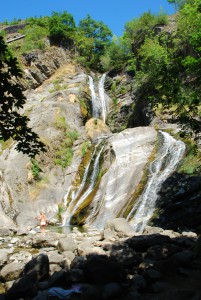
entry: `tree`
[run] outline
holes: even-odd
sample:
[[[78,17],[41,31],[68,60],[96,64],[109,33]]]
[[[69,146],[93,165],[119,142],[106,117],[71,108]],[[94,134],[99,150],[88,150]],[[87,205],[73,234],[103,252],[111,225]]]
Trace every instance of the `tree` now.
[[[131,51],[131,47],[127,42],[126,40],[121,37],[120,38],[114,37],[113,38],[111,44],[107,48],[104,55],[101,58],[101,63],[104,69],[105,70],[112,69],[121,70],[125,68],[126,67],[131,68],[130,62],[132,61],[133,62],[132,52]]]
[[[172,4],[173,2],[175,4],[175,8],[178,10],[179,10],[184,7],[184,6],[186,3],[193,4],[194,0],[168,0],[168,2]]]
[[[85,19],[81,20],[78,27],[78,37],[82,36],[85,37],[85,49],[83,49],[83,43],[78,41],[78,51],[82,56],[82,53],[87,53],[88,55],[87,59],[90,63],[88,65],[93,67],[98,65],[99,67],[100,62],[100,58],[104,53],[107,47],[110,45],[112,34],[111,30],[101,21],[96,21],[91,18],[89,14]],[[81,42],[84,39],[80,39]]]
[[[55,44],[65,46],[71,46],[73,41],[76,26],[75,25],[74,19],[72,15],[65,11],[63,13],[53,12],[52,15],[49,20],[49,29],[50,39],[53,44]]]
[[[21,152],[28,155],[29,157],[33,157],[41,151],[45,151],[45,146],[39,139],[38,135],[32,131],[32,129],[28,127],[29,118],[21,115],[18,111],[25,103],[26,99],[18,83],[16,83],[18,78],[22,77],[22,73],[17,63],[17,59],[13,57],[2,37],[0,35],[0,139],[4,141],[13,138],[17,143],[16,149]]]

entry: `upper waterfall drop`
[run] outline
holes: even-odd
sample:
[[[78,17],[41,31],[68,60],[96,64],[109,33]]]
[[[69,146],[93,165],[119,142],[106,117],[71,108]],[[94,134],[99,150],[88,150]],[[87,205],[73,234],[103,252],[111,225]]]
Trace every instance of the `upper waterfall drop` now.
[[[162,184],[175,169],[184,154],[185,150],[185,144],[181,141],[174,138],[166,132],[159,131],[159,134],[161,134],[163,139],[163,143],[161,148],[159,150],[156,158],[151,164],[149,168],[150,176],[144,191],[133,208],[128,215],[127,220],[130,220],[130,224],[132,225],[136,232],[142,232],[145,227],[152,216],[155,208],[155,204],[157,199],[157,193],[160,188]],[[130,219],[130,218],[134,213],[134,216]]]
[[[106,75],[107,74],[103,74],[100,80],[98,85],[99,95],[102,111],[102,116],[104,124],[106,122],[107,112],[107,106],[106,97],[105,93],[104,86]]]
[[[89,87],[91,92],[92,102],[92,116],[96,118],[99,118],[101,114],[104,124],[106,121],[108,107],[107,109],[107,105],[108,106],[107,102],[107,98],[105,94],[104,86],[106,75],[107,74],[103,74],[100,79],[98,85],[98,95],[96,94],[94,82],[92,77],[91,76],[87,76],[89,77]]]
[[[100,114],[100,108],[99,101],[96,95],[94,83],[93,78],[91,76],[87,76],[89,77],[89,86],[91,93],[92,109],[92,116],[96,118],[99,118]]]

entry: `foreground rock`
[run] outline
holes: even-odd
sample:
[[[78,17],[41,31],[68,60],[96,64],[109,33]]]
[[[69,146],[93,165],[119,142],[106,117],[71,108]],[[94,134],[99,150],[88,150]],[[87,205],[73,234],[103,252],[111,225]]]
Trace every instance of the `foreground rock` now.
[[[14,263],[7,264],[2,256],[1,279],[6,290],[5,297],[10,300],[23,299],[52,299],[76,299],[91,300],[97,299],[101,300],[138,299],[173,299],[177,300],[190,299],[200,299],[201,293],[200,283],[201,269],[201,242],[193,232],[185,236],[172,231],[164,231],[160,228],[146,227],[146,234],[130,237],[130,232],[123,237],[113,234],[112,241],[104,238],[104,234],[95,234],[94,230],[82,233],[75,231],[67,235],[46,232],[43,236],[43,243],[36,243],[36,240],[41,240],[41,234],[37,232],[34,236],[30,234],[25,237],[20,236],[13,245],[13,252],[21,245],[27,245],[27,241],[38,248],[25,250],[32,256],[24,255],[24,261],[19,251]],[[111,222],[120,224],[121,219]],[[12,253],[7,253],[7,258],[12,257]],[[55,243],[50,242],[53,235]],[[83,250],[80,256],[80,246]],[[122,223],[122,229],[126,225]],[[152,233],[157,231],[161,233]],[[68,241],[67,245],[64,240]]]

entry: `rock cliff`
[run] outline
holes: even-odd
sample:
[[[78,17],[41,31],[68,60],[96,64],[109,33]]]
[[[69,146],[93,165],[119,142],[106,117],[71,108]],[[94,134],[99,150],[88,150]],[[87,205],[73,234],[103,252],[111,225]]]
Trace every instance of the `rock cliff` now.
[[[83,120],[83,107],[85,107],[84,101],[81,101],[86,90],[87,95],[87,75],[77,71],[77,67],[62,49],[53,49],[44,54],[37,52],[38,56],[31,59],[30,66],[24,70],[25,74],[26,84],[33,88],[41,84],[37,89],[27,89],[25,93],[27,101],[22,111],[22,113],[30,117],[30,125],[39,136],[46,146],[47,152],[37,157],[33,162],[25,155],[16,151],[14,142],[10,141],[1,145],[0,167],[1,171],[0,177],[1,201],[1,225],[10,228],[14,226],[11,220],[21,225],[30,225],[40,210],[44,210],[48,213],[50,218],[56,215],[58,211],[58,205],[61,201],[65,193],[66,188],[70,183],[73,176],[77,168],[81,158],[83,143],[86,139],[86,133]],[[54,75],[44,82],[50,76],[54,71]],[[38,77],[29,75],[38,74]],[[62,68],[58,68],[62,63]],[[53,52],[53,56],[49,55]]]

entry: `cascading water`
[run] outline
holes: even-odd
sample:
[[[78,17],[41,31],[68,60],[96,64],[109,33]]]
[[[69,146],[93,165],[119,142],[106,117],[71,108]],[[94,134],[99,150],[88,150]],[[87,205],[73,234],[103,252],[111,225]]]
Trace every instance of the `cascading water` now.
[[[137,127],[139,128],[127,129],[113,136],[108,140],[108,144],[112,150],[113,156],[112,163],[107,171],[103,176],[100,183],[99,188],[93,198],[93,200],[90,206],[90,213],[85,222],[98,229],[103,229],[106,222],[110,219],[116,218],[118,216],[123,216],[123,212],[127,207],[131,196],[135,189],[138,185],[142,176],[144,167],[154,146],[154,143],[156,139],[156,131],[150,127]]]
[[[92,116],[96,118],[99,118],[100,114],[100,109],[99,100],[96,95],[93,79],[91,76],[87,76],[89,77],[89,87],[91,92],[92,106]]]
[[[77,192],[73,193],[70,204],[68,205],[67,209],[63,218],[63,225],[67,225],[70,223],[71,219],[78,209],[92,192],[95,186],[97,178],[99,173],[99,169],[100,157],[103,150],[104,146],[101,146],[99,150],[100,141],[95,147],[95,148],[90,161],[87,166],[84,173],[82,181]],[[87,188],[86,185],[87,178],[89,176],[90,183],[89,184]],[[89,170],[90,168],[94,168],[90,176],[89,175]],[[73,188],[72,185],[71,188]]]
[[[157,198],[157,193],[162,184],[167,178],[175,169],[178,163],[182,157],[185,151],[185,144],[181,141],[175,139],[167,133],[159,131],[163,138],[163,142],[162,146],[159,150],[156,159],[151,163],[150,168],[150,177],[143,193],[140,197],[136,204],[130,212],[126,220],[130,220],[130,224],[132,225],[136,232],[142,232],[145,227],[152,216],[154,211],[155,205]]]
[[[99,118],[101,114],[104,123],[105,123],[107,114],[107,104],[106,97],[104,89],[104,85],[106,76],[106,74],[103,74],[98,84],[98,97],[95,91],[95,88],[93,79],[91,76],[87,76],[89,77],[89,87],[91,92],[92,104],[92,116],[96,118]]]
[[[150,127],[137,127],[139,128],[127,129],[117,134],[113,135],[107,139],[108,151],[105,152],[112,154],[112,159],[104,164],[109,169],[104,169],[102,178],[97,180],[99,172],[99,167],[100,159],[103,148],[100,143],[97,144],[89,162],[85,169],[81,183],[78,187],[71,185],[65,197],[64,204],[66,208],[63,225],[84,222],[98,229],[103,229],[105,224],[109,219],[127,215],[128,214],[127,220],[131,223],[136,231],[142,231],[153,214],[158,191],[161,185],[166,179],[175,169],[185,150],[185,146],[183,142],[176,140],[166,132],[158,132],[163,140],[162,145],[155,160],[150,166],[150,177],[144,192],[137,202],[137,204],[130,210],[132,196],[141,180],[144,168],[154,147],[156,139],[156,132],[154,128]],[[91,92],[93,112],[93,117],[98,117],[102,115],[104,123],[107,115],[107,96],[104,92],[104,84],[106,75],[103,74],[98,84],[99,96],[96,95],[93,79],[89,75],[89,83]]]
[[[98,88],[99,92],[99,96],[102,110],[102,116],[104,124],[106,122],[107,110],[106,95],[105,96],[104,86],[106,75],[107,74],[103,74],[99,82]]]

